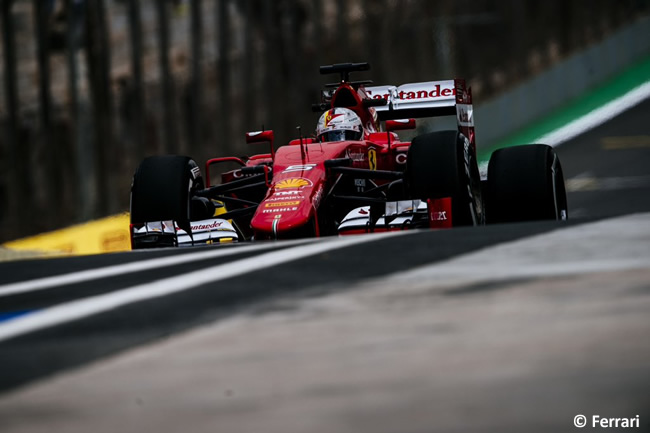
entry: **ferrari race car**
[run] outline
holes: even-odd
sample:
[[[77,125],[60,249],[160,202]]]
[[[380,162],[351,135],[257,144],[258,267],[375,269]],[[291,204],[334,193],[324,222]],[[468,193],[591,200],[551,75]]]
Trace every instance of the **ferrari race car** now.
[[[142,161],[134,174],[131,192],[131,235],[133,248],[197,245],[224,242],[355,234],[419,228],[446,228],[507,222],[568,218],[567,203],[561,164],[552,148],[543,144],[524,145],[497,150],[490,158],[486,180],[481,179],[477,163],[471,89],[460,79],[407,84],[399,86],[372,86],[370,81],[350,81],[350,73],[369,70],[368,63],[347,63],[320,67],[321,74],[339,74],[340,81],[325,86],[319,103],[311,107],[322,114],[315,137],[295,139],[275,151],[273,131],[247,132],[247,143],[269,143],[271,152],[246,158],[223,157],[206,161],[204,178],[198,165],[190,157],[170,155],[149,157]],[[456,116],[458,129],[423,133],[409,142],[401,140],[395,131],[415,128],[415,117]],[[221,182],[210,183],[215,173]],[[216,173],[218,166],[231,168]]]

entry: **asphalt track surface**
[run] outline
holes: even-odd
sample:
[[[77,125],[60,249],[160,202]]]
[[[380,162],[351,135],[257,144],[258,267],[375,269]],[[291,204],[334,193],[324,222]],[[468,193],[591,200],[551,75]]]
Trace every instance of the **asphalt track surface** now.
[[[570,221],[502,225],[371,237],[329,249],[331,239],[300,245],[279,243],[264,245],[262,250],[237,245],[223,247],[223,256],[174,263],[187,254],[208,253],[216,248],[137,252],[57,259],[0,262],[0,321],[0,432],[218,431],[368,431],[379,432],[480,431],[574,431],[573,416],[640,417],[640,431],[650,431],[650,265],[643,265],[650,255],[650,100],[645,102],[558,148],[569,192]],[[74,305],[152,286],[159,280],[167,294],[95,311],[72,321],[64,319],[3,336],[8,326],[30,316],[30,312]],[[66,280],[66,275],[135,262],[137,268],[83,281]],[[42,289],[6,293],[8,286],[55,276],[63,278]],[[217,266],[234,274],[214,282],[201,271]],[[144,262],[168,258],[169,263],[153,268]],[[306,248],[304,256],[284,259],[299,248]],[[179,292],[184,277],[195,282]],[[240,270],[240,262],[260,265]]]

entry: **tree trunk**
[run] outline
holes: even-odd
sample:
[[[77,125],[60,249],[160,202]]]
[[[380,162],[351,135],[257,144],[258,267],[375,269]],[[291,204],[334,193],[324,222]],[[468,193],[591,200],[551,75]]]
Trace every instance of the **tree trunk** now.
[[[177,146],[177,120],[175,114],[175,95],[174,82],[170,67],[169,55],[170,43],[169,33],[170,31],[169,27],[168,0],[156,0],[156,8],[158,20],[158,30],[160,67],[162,78],[162,93],[164,116],[163,126],[164,144],[164,152],[168,154],[172,154],[176,152]]]
[[[18,149],[19,117],[19,109],[15,36],[15,31],[12,13],[13,0],[2,1],[0,12],[2,25],[5,80],[4,79],[6,101],[8,113],[7,133],[4,137],[8,151],[8,158],[7,163],[3,168],[6,174],[4,181],[7,192],[7,200],[6,207],[8,214],[3,216],[8,217],[8,226],[17,227],[20,233],[28,205],[24,202],[30,197],[27,193],[28,182],[24,174],[27,168],[19,155]],[[24,147],[28,143],[23,143]]]
[[[35,38],[36,42],[36,55],[38,67],[39,99],[39,123],[37,137],[37,160],[40,166],[34,173],[37,183],[42,186],[37,188],[35,194],[37,212],[44,211],[48,201],[60,202],[58,195],[61,189],[55,165],[56,155],[53,151],[53,144],[56,140],[53,136],[53,131],[51,117],[51,101],[49,49],[49,25],[47,4],[41,0],[34,0],[33,5]],[[56,225],[58,215],[54,213],[52,222]],[[48,229],[48,227],[41,227],[41,229]]]
[[[230,153],[231,149],[231,129],[230,124],[227,119],[230,107],[230,103],[231,89],[229,53],[230,53],[230,28],[228,16],[228,12],[229,0],[218,0],[218,4],[216,8],[217,37],[218,67],[218,88],[217,101],[219,101],[217,129],[218,128],[217,136],[218,150],[220,154]]]
[[[337,46],[340,51],[337,53],[340,57],[340,62],[355,62],[356,60],[350,58],[351,54],[350,46],[351,44],[349,38],[350,37],[348,16],[348,7],[349,5],[347,0],[337,0],[336,36]]]
[[[282,132],[280,124],[286,116],[282,116],[281,111],[275,108],[279,100],[279,87],[286,79],[282,75],[280,64],[280,59],[284,56],[277,18],[277,2],[264,2],[263,11],[264,46],[265,56],[263,66],[265,70],[264,79],[266,91],[266,114],[265,116],[266,126],[276,130]]]
[[[202,73],[201,69],[202,57],[202,0],[191,0],[190,27],[191,36],[190,41],[190,52],[192,53],[191,68],[191,77],[189,93],[189,118],[187,123],[188,131],[188,138],[190,153],[196,155],[202,153],[202,100],[201,96],[202,88]]]
[[[141,8],[139,0],[129,0],[129,23],[131,50],[131,66],[132,78],[130,81],[130,94],[129,103],[131,104],[128,111],[133,116],[131,120],[131,131],[134,148],[129,152],[133,155],[136,165],[144,158],[145,152],[144,116],[145,110],[145,100],[143,80],[143,61],[141,12]]]
[[[95,183],[95,192],[92,197],[95,216],[104,216],[115,210],[115,195],[111,193],[107,167],[112,165],[113,156],[112,101],[110,83],[110,57],[104,0],[86,0],[86,21],[87,25],[86,44],[90,89],[93,108],[94,138],[93,166],[95,173],[92,177]]]
[[[68,128],[70,144],[70,148],[74,149],[71,161],[75,161],[75,168],[72,182],[75,188],[74,195],[75,208],[74,215],[78,222],[85,221],[91,217],[91,213],[88,184],[85,180],[88,176],[87,167],[89,161],[87,147],[88,143],[83,141],[82,123],[78,82],[79,78],[79,73],[77,52],[79,47],[78,40],[78,30],[81,24],[83,11],[74,0],[65,0],[66,20],[66,50],[65,54],[68,72],[68,90],[70,127]]]
[[[242,0],[244,3],[244,41],[244,61],[243,65],[244,97],[244,112],[246,113],[244,123],[244,127],[248,129],[256,126],[256,113],[254,85],[253,71],[255,67],[254,62],[254,46],[253,41],[255,25],[253,14],[253,4],[252,0]]]

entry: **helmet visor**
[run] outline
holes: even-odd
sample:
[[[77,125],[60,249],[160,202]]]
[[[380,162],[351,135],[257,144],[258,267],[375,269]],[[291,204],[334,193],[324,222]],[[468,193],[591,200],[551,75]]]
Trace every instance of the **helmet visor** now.
[[[327,142],[332,142],[354,140],[360,140],[362,135],[361,131],[343,130],[338,130],[334,131],[329,131],[324,133],[319,136],[320,141]]]

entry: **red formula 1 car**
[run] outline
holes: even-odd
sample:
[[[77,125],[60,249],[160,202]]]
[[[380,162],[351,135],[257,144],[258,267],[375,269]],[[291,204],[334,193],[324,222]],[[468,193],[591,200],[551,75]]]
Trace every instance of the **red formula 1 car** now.
[[[134,174],[131,194],[131,232],[133,248],[191,245],[222,242],[364,233],[415,228],[444,228],[502,222],[567,218],[567,204],[561,165],[552,148],[545,145],[526,145],[497,150],[490,158],[487,180],[481,180],[477,163],[471,91],[461,79],[408,84],[400,86],[370,86],[368,81],[349,81],[350,72],[369,70],[367,63],[321,66],[320,74],[340,74],[340,82],[324,87],[321,104],[314,104],[314,110],[323,112],[314,138],[298,138],[274,151],[272,130],[245,134],[248,143],[270,142],[270,153],[244,158],[231,157],[210,159],[205,165],[206,181],[192,158],[181,156],[156,156],[145,159]],[[456,116],[458,129],[421,134],[409,142],[401,141],[395,131],[415,128],[415,117]],[[211,185],[210,180],[217,167],[234,164],[238,167],[220,173],[220,184]]]

